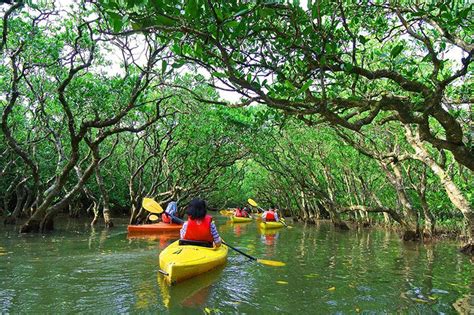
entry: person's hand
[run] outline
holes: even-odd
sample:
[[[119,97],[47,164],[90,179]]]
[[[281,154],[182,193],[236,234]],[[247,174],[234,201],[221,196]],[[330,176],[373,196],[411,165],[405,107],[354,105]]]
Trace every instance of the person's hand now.
[[[214,243],[214,248],[219,248],[221,246],[221,242],[217,243]]]

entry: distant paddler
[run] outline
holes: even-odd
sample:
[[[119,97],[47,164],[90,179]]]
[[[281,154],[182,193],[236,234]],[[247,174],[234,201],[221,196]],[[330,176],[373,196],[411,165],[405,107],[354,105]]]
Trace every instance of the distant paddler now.
[[[237,207],[234,213],[234,216],[237,217],[241,217],[246,218],[250,217],[248,210],[248,208],[246,207],[242,208],[244,209],[238,208]]]
[[[279,217],[277,212],[275,206],[273,206],[266,211],[262,214],[262,218],[264,222],[277,222],[279,221]]]
[[[182,223],[182,220],[178,218],[178,211],[177,202],[173,201],[172,201],[170,202],[169,202],[166,209],[162,214],[161,218],[163,223],[173,224],[174,223],[178,224]]]

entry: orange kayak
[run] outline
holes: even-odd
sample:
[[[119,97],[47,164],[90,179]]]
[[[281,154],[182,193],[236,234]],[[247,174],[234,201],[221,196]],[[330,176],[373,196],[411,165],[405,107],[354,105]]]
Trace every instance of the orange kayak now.
[[[179,232],[182,226],[181,224],[170,224],[161,222],[159,223],[152,224],[136,225],[128,225],[127,229],[129,233],[159,233],[170,232],[174,231]]]

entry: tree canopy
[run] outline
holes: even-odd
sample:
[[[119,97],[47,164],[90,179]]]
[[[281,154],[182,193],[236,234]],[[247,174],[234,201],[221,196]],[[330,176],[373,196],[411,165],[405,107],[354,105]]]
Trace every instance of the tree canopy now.
[[[112,214],[127,213],[132,224],[146,221],[147,213],[141,207],[141,198],[150,195],[164,203],[176,199],[182,206],[195,195],[207,199],[212,209],[243,205],[250,196],[282,208],[286,214],[309,222],[326,217],[342,228],[347,228],[346,221],[398,223],[409,240],[434,233],[437,220],[465,221],[468,250],[473,250],[474,222],[472,181],[474,168],[472,99],[473,9],[470,1],[341,1],[240,1],[100,0],[75,3],[14,1],[0,6],[3,17],[1,24],[0,100],[2,105],[1,164],[2,209],[8,224],[23,218],[22,233],[52,229],[56,214],[67,211],[71,216],[90,214],[95,224],[102,212],[106,226],[112,226]],[[222,90],[240,93],[240,101],[230,102],[221,97]]]

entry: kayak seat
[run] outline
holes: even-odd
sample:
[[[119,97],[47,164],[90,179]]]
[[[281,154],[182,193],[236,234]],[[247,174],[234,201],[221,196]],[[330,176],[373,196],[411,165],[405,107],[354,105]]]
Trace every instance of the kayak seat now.
[[[188,240],[184,239],[180,239],[179,241],[179,245],[188,245],[206,247],[211,248],[213,247],[213,243],[211,242],[204,241]]]

